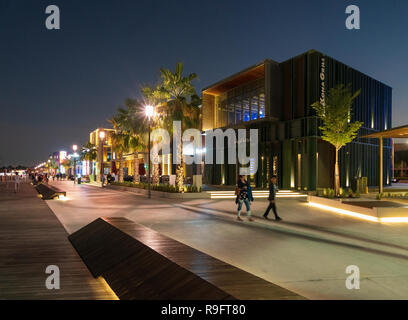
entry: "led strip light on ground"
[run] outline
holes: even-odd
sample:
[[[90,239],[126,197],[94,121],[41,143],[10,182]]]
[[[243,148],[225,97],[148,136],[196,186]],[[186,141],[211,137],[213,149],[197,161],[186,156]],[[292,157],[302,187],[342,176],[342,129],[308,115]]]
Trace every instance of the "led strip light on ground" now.
[[[341,215],[345,215],[365,220],[373,222],[382,223],[380,222],[391,223],[397,223],[408,222],[408,217],[376,217],[351,211],[330,206],[311,202],[308,203],[309,206],[318,208],[336,213]]]

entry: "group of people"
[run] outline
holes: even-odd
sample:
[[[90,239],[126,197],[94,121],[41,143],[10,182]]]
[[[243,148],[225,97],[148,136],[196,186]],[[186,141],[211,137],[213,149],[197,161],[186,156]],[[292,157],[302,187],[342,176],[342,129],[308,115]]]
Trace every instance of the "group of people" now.
[[[30,178],[31,182],[35,185],[44,182],[48,182],[49,178],[47,173],[42,174],[40,173],[32,173],[30,174]]]
[[[252,193],[252,189],[245,176],[240,174],[238,183],[236,187],[235,193],[237,197],[235,201],[238,206],[237,211],[237,221],[243,221],[241,217],[241,213],[243,205],[245,204],[247,213],[248,220],[253,221],[251,214],[251,204],[254,200]],[[269,194],[268,201],[269,199],[269,204],[263,216],[266,220],[270,220],[268,216],[271,209],[272,209],[276,221],[282,220],[277,213],[276,204],[275,205],[276,194],[278,191],[277,182],[277,178],[274,174],[271,178],[269,185]]]

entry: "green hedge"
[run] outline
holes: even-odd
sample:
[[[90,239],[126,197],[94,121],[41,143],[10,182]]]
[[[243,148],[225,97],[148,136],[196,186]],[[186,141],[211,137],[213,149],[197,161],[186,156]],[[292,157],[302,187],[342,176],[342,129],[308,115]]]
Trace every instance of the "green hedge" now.
[[[331,198],[335,198],[335,196],[334,189],[328,188],[318,188],[315,195],[320,197]],[[340,198],[360,198],[360,194],[358,192],[356,193],[352,192],[352,191],[349,187],[348,189],[340,188]]]
[[[151,190],[158,191],[174,193],[177,193],[176,187],[171,185],[165,184],[151,184]],[[149,184],[140,182],[141,183],[127,182],[112,182],[111,185],[130,187],[136,188],[147,189],[148,189],[148,185]],[[195,186],[184,186],[184,192],[202,192],[201,188],[199,189]]]
[[[408,192],[383,192],[379,194],[377,194],[377,200],[381,200],[383,198],[392,198],[407,199],[408,197]]]

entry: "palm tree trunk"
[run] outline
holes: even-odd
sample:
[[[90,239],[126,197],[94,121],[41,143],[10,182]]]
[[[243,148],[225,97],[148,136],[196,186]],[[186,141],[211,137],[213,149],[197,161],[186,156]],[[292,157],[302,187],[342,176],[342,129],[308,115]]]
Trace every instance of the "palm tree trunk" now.
[[[119,158],[119,182],[123,182],[124,181],[123,172],[124,174],[123,169],[123,155],[124,154],[120,153]]]
[[[138,183],[140,182],[139,171],[139,165],[138,152],[134,152],[134,164],[133,177],[133,181],[134,183]]]
[[[335,196],[339,196],[340,185],[339,170],[338,157],[338,153],[339,149],[336,148],[335,168],[335,181],[334,188]]]
[[[180,143],[177,148],[180,155],[181,155],[180,164],[177,165],[176,172],[176,187],[178,192],[184,192],[184,173],[183,162],[182,147]]]
[[[153,168],[152,183],[155,184],[159,184],[159,165],[157,164],[153,164]]]

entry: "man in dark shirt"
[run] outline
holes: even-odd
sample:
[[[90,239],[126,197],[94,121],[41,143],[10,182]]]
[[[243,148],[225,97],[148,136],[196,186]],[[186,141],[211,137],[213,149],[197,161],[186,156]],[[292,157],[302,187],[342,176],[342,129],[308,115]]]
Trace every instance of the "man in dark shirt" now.
[[[264,218],[268,220],[269,219],[268,216],[270,209],[272,209],[274,213],[275,217],[275,220],[278,221],[283,220],[278,216],[275,203],[276,194],[278,190],[277,185],[276,186],[277,179],[276,175],[274,175],[271,177],[271,181],[269,185],[269,195],[268,199],[269,201],[269,205],[264,214]]]

